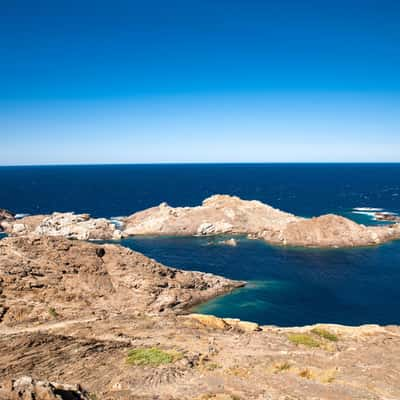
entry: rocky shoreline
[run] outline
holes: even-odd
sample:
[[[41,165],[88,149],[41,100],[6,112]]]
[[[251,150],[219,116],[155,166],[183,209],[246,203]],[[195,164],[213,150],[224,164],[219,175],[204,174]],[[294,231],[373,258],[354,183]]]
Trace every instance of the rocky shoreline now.
[[[4,211],[0,216],[0,228],[12,236],[59,236],[72,239],[87,240],[116,240],[126,237],[140,235],[199,236],[232,235],[246,235],[252,239],[262,240],[274,245],[330,248],[366,246],[377,245],[400,238],[400,222],[398,217],[383,212],[375,214],[378,220],[393,222],[391,224],[376,226],[365,226],[338,215],[330,214],[312,218],[303,218],[274,208],[258,201],[250,201],[227,195],[215,195],[203,201],[202,205],[195,207],[172,207],[164,203],[120,219],[117,224],[111,220],[103,218],[92,218],[89,214],[55,213],[48,215],[38,215],[15,219],[12,213]]]

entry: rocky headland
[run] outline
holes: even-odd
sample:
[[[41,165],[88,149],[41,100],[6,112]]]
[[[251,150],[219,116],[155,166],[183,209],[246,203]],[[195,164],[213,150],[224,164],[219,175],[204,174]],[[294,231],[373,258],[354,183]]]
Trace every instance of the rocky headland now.
[[[348,327],[337,325],[322,325],[288,328],[280,328],[232,319],[189,313],[192,305],[232,290],[245,284],[213,275],[170,268],[129,249],[113,244],[96,244],[57,237],[25,235],[0,240],[0,400],[66,400],[70,399],[93,400],[282,400],[325,399],[392,400],[400,398],[400,328],[396,326],[383,327],[375,325]]]

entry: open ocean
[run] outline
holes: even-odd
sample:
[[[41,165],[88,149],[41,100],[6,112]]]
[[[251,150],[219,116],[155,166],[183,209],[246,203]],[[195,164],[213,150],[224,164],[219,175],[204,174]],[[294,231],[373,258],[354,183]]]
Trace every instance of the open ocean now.
[[[354,210],[361,207],[372,207],[400,214],[400,164],[200,164],[196,165],[122,165],[23,167],[0,167],[0,206],[21,214],[50,213],[54,211],[88,212],[95,216],[113,217],[127,215],[165,201],[174,206],[191,206],[200,204],[203,199],[213,194],[231,194],[247,199],[257,199],[283,210],[308,217],[325,213],[337,213],[366,224],[377,224],[367,212]],[[283,326],[302,325],[320,322],[326,322],[356,325],[365,323],[400,324],[400,241],[369,248],[324,250],[274,247],[261,242],[239,238],[238,247],[220,245],[217,238],[136,238],[122,240],[123,245],[128,246],[170,266],[213,273],[250,282],[247,287],[209,302],[196,309],[203,312]]]

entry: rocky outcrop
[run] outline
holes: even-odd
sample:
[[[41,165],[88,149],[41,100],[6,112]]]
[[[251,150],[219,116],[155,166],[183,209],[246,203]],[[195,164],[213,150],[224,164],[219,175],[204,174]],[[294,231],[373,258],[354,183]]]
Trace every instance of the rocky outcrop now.
[[[27,376],[24,376],[17,379],[10,379],[2,384],[0,387],[0,398],[6,400],[85,400],[90,400],[91,398],[81,389],[79,385],[68,385],[43,381],[39,381]]]
[[[125,225],[123,236],[138,235],[207,235],[230,234],[246,234],[251,238],[264,240],[270,243],[288,246],[323,247],[347,247],[375,245],[400,238],[400,224],[367,227],[340,216],[331,214],[309,219],[296,216],[273,208],[258,201],[248,201],[235,197],[223,195],[216,195],[204,200],[202,206],[194,207],[181,207],[173,208],[164,203],[157,207],[136,213],[124,220]]]
[[[132,250],[116,245],[101,245],[52,237],[11,237],[0,240],[0,321],[7,324],[28,321],[52,320],[58,318],[92,317],[94,315],[107,315],[115,313],[141,312],[155,313],[182,312],[191,306],[244,285],[244,283],[227,279],[210,274],[178,270],[164,266]]]
[[[121,238],[121,232],[109,220],[102,218],[91,218],[89,214],[59,213],[56,212],[50,215],[40,215],[30,216],[17,220],[6,229],[7,233],[16,236],[28,235],[37,236],[58,236],[72,239],[85,240],[115,240]]]
[[[202,205],[197,207],[171,207],[165,203],[153,208],[136,213],[124,220],[125,225],[123,236],[138,235],[202,235],[233,234],[249,234],[261,232],[267,226],[273,225],[278,229],[293,221],[301,220],[301,218],[273,208],[258,201],[246,201],[234,196],[220,195],[215,195],[203,201]]]
[[[356,223],[346,218],[332,214],[294,222],[288,224],[281,230],[268,229],[260,233],[258,237],[263,239],[270,243],[284,245],[310,247],[350,247],[374,245],[380,244],[395,239],[400,238],[400,225],[367,227]]]
[[[7,229],[15,220],[15,214],[9,211],[4,209],[0,209],[0,232]]]

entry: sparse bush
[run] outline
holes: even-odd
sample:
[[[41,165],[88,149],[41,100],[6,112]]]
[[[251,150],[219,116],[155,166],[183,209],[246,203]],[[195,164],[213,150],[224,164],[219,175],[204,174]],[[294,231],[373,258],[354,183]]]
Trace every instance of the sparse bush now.
[[[299,375],[300,377],[308,379],[311,379],[312,377],[311,371],[309,369],[305,369],[303,370],[299,373]]]
[[[293,343],[297,345],[304,345],[310,347],[319,347],[320,345],[321,344],[310,335],[308,334],[288,334],[288,339]]]
[[[289,364],[286,360],[286,362],[279,364],[275,366],[275,371],[276,373],[281,372],[287,370],[289,370],[291,368],[291,364]]]

